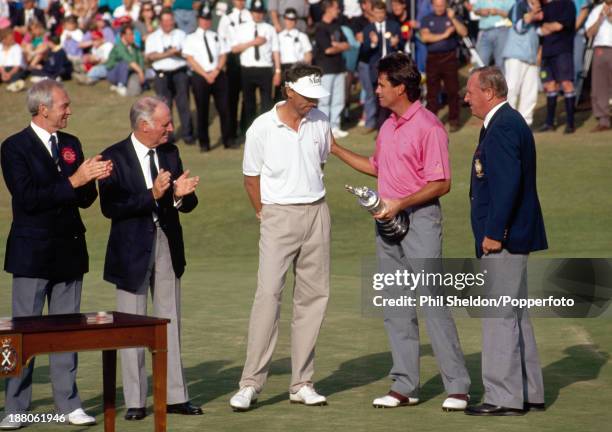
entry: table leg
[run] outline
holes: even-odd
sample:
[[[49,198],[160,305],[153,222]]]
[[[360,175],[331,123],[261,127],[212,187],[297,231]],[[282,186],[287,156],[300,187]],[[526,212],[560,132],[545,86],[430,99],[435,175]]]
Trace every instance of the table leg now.
[[[104,432],[115,432],[115,420],[116,412],[115,408],[116,390],[116,368],[117,350],[105,350],[103,353],[103,387],[104,409]]]
[[[155,346],[152,351],[153,387],[155,427],[155,432],[166,432],[166,425],[167,415],[166,411],[167,397],[167,330],[165,322],[164,324],[155,326]]]

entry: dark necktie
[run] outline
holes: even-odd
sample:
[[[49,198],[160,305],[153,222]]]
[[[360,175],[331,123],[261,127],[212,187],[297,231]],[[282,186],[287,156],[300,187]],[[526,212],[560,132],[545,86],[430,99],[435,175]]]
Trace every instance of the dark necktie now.
[[[243,23],[242,16],[242,11],[240,11],[238,15],[238,23],[239,25]]]
[[[151,149],[152,150],[149,150],[147,154],[149,157],[150,170],[152,181],[153,182],[155,182],[156,177],[158,176],[158,172],[157,168],[155,164],[154,156],[155,154],[155,150]]]
[[[213,63],[213,58],[211,50],[206,36],[206,32],[204,32],[204,37],[203,35],[206,50],[209,62],[212,63]]]
[[[486,132],[486,129],[483,125],[480,131],[479,138],[479,144],[478,142],[479,146],[484,137]]]
[[[255,60],[258,61],[260,60],[260,55],[259,46],[257,45],[253,48],[255,48]],[[256,39],[258,36],[257,24],[255,24],[255,30],[254,35]]]
[[[59,162],[60,164],[59,151],[57,141],[57,139],[55,135],[51,135],[49,140],[51,147],[51,154],[54,162],[59,171],[60,167]]]

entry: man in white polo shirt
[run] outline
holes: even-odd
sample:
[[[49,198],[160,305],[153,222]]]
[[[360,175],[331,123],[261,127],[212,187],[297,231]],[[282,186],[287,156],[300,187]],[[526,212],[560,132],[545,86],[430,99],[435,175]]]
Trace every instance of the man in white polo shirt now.
[[[275,105],[272,110],[258,117],[247,131],[243,167],[245,187],[260,223],[259,264],[258,282],[250,319],[246,360],[239,386],[240,390],[229,401],[235,411],[247,411],[256,400],[265,383],[272,355],[277,341],[282,292],[285,284],[285,276],[293,262],[295,278],[293,293],[293,316],[291,330],[292,375],[290,389],[290,402],[308,405],[326,405],[326,398],[316,393],[312,385],[314,369],[314,348],[325,314],[329,293],[330,244],[330,215],[325,199],[325,188],[323,182],[323,166],[327,159],[331,145],[331,128],[328,118],[316,108],[318,99],[329,95],[321,85],[321,69],[305,64],[297,64],[287,72],[285,86],[286,100]]]

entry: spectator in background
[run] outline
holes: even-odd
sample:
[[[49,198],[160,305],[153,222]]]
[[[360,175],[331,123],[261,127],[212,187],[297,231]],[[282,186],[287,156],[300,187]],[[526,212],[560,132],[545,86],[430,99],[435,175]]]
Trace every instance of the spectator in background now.
[[[380,59],[392,53],[404,49],[401,45],[400,27],[395,20],[386,17],[386,3],[382,0],[372,0],[371,4],[374,21],[368,24],[362,31],[363,42],[360,51],[362,61],[366,62],[368,66],[368,70],[367,77],[371,82],[364,82],[365,76],[359,76],[366,94],[366,102],[367,106],[365,122],[366,129],[365,133],[371,133],[378,129],[382,124],[388,115],[386,110],[381,109],[374,91],[378,77],[377,66]],[[372,110],[371,102],[367,101],[373,101],[374,105],[374,109]]]
[[[196,104],[197,116],[197,134],[201,152],[206,152],[210,150],[209,122],[209,112],[210,96],[213,96],[219,119],[221,131],[221,139],[225,148],[237,149],[241,146],[235,144],[229,127],[228,90],[229,85],[224,68],[226,62],[227,54],[230,50],[223,39],[219,37],[212,29],[212,9],[206,1],[201,7],[198,14],[198,20],[199,28],[193,33],[187,36],[184,46],[183,53],[192,71],[190,80],[192,90]]]
[[[283,20],[285,28],[278,34],[281,66],[281,73],[284,78],[285,72],[298,62],[309,64],[312,62],[312,46],[307,35],[296,28],[298,19],[298,15],[296,10],[291,8],[287,8],[284,13]],[[280,101],[283,97],[281,87],[282,83],[275,88],[275,101]]]
[[[18,8],[16,2],[9,3],[10,7],[10,17],[11,25],[15,30],[21,34],[25,34],[30,23],[34,20],[39,21],[46,28],[46,20],[44,11],[36,7],[34,0],[23,0],[23,8]]]
[[[76,81],[80,84],[90,85],[94,84],[98,81],[106,78],[108,71],[105,65],[113,48],[113,44],[105,40],[103,35],[99,30],[94,30],[91,34],[92,44],[90,53],[84,56],[84,62],[87,73],[85,74],[72,74]]]
[[[233,84],[229,86],[228,102],[229,108],[229,127],[233,138],[238,139],[239,134],[244,135],[246,131],[246,118],[244,114],[244,100],[240,101],[241,85],[234,85],[234,83],[241,83],[241,75],[240,54],[229,52],[227,55],[226,67],[228,82]],[[218,28],[218,35],[230,49],[235,44],[234,40],[237,36],[237,30],[239,26],[245,22],[253,20],[251,14],[245,7],[245,0],[232,0],[233,7],[231,11],[220,18]],[[238,123],[238,110],[240,105],[242,107],[240,113],[241,121]]]
[[[23,37],[21,45],[25,60],[25,64],[29,67],[33,67],[41,63],[48,48],[46,43],[47,41],[47,32],[43,25],[38,20],[32,20],[28,26],[28,30]]]
[[[129,16],[132,21],[137,21],[139,17],[141,7],[140,3],[136,0],[123,0],[123,4],[116,8],[113,13],[113,18],[120,18],[125,16]]]
[[[194,0],[175,0],[172,4],[172,10],[173,10],[177,26],[181,30],[187,34],[191,34],[196,30],[197,26],[196,16],[196,12],[193,8]]]
[[[537,61],[539,45],[539,37],[537,33],[538,24],[543,18],[540,0],[520,0],[510,9],[509,17],[514,25],[509,31],[506,45],[503,52],[505,75],[508,87],[507,99],[511,107],[519,111],[529,126],[533,125],[533,115],[537,100],[539,79]]]
[[[321,80],[322,85],[330,96],[319,98],[318,108],[330,119],[333,137],[338,138],[345,138],[349,133],[341,129],[340,121],[345,102],[345,66],[342,53],[350,48],[337,20],[340,14],[340,9],[337,0],[323,0],[321,5],[323,13],[321,21],[316,23],[314,36],[315,44],[314,63],[322,69],[323,74]]]
[[[249,127],[257,115],[257,105],[256,93],[259,88],[261,112],[268,112],[272,107],[272,87],[279,85],[281,81],[281,72],[278,36],[274,28],[264,21],[266,10],[262,0],[254,0],[250,8],[252,20],[243,23],[238,27],[236,37],[233,41],[232,52],[240,54],[241,74],[244,109],[245,125]]]
[[[114,32],[107,22],[102,14],[98,14],[94,17],[93,24],[94,22],[93,29],[99,31],[103,34],[105,41],[114,44],[116,39],[116,36]]]
[[[134,24],[134,27],[140,32],[142,39],[146,42],[147,37],[158,29],[159,25],[159,21],[155,11],[154,6],[152,2],[142,2],[139,18]]]
[[[479,33],[476,47],[477,51],[485,66],[490,65],[492,60],[499,69],[503,71],[503,60],[502,53],[506,40],[510,22],[507,18],[508,13],[515,0],[477,0],[473,8],[474,12],[480,16],[479,25]]]
[[[15,92],[23,90],[25,86],[24,78],[25,76],[23,56],[22,50],[19,44],[15,43],[12,29],[9,27],[0,30],[0,40],[1,44],[0,51],[0,82],[7,84],[6,88],[8,91]]]
[[[584,57],[586,46],[586,37],[585,39],[586,29],[585,23],[593,4],[593,0],[573,0],[576,11],[576,32],[574,40],[574,74],[575,76],[574,83],[576,83],[583,69]]]
[[[270,14],[271,23],[279,34],[285,27],[284,20],[284,16],[288,8],[294,9],[296,15],[295,26],[300,32],[305,32],[307,28],[307,19],[309,12],[308,3],[304,0],[268,0],[268,7]]]
[[[121,96],[127,96],[127,91],[128,81],[131,75],[136,74],[138,80],[132,80],[133,84],[133,93],[138,94],[142,91],[142,86],[145,82],[144,61],[142,53],[136,46],[134,42],[134,28],[130,25],[123,25],[120,30],[120,38],[113,48],[105,65],[108,71],[107,79],[111,84],[111,90],[116,92]]]
[[[160,27],[147,38],[145,48],[145,59],[150,62],[152,67],[155,72],[154,87],[156,95],[165,100],[172,113],[173,102],[175,102],[180,120],[180,127],[181,137],[176,137],[176,139],[182,138],[185,143],[189,145],[195,143],[191,116],[189,92],[189,82],[187,62],[182,56],[183,45],[186,37],[185,32],[175,26],[175,21],[172,9],[166,8],[160,13]],[[175,139],[171,136],[171,142]]]
[[[446,0],[432,0],[433,13],[423,18],[421,22],[421,39],[427,46],[428,53],[426,65],[427,82],[427,108],[436,115],[440,108],[440,95],[443,81],[448,97],[449,113],[448,117],[450,132],[456,132],[459,128],[459,115],[460,109],[458,68],[459,70],[458,53],[459,42],[457,36],[462,37],[467,36],[467,26],[458,18],[454,9],[448,8]]]
[[[396,21],[400,27],[400,42],[404,47],[404,51],[410,52],[410,41],[413,35],[410,16],[407,6],[406,0],[391,0],[391,8],[392,12],[389,16],[391,19]]]
[[[109,12],[112,15],[115,10],[120,6],[123,4],[123,0],[98,0],[98,11],[101,13]]]
[[[537,130],[541,132],[554,131],[555,126],[556,103],[559,90],[563,90],[567,118],[564,134],[570,134],[575,132],[574,122],[575,100],[573,60],[573,53],[576,17],[575,9],[572,0],[543,0],[543,19],[540,29],[542,49],[541,74],[547,96],[547,112],[545,124]]]
[[[593,46],[594,50],[592,69],[592,84],[591,97],[593,109],[593,114],[597,118],[598,124],[591,132],[598,132],[610,130],[610,121],[609,102],[612,95],[612,0],[605,0],[605,2],[595,7],[589,15],[586,24],[588,38],[594,38]]]
[[[60,39],[61,45],[69,59],[75,66],[79,66],[82,62],[83,51],[80,45],[83,41],[84,35],[83,31],[78,26],[78,21],[76,16],[72,15],[66,18],[64,22],[64,28]]]
[[[73,65],[61,44],[60,37],[56,35],[50,35],[47,42],[48,48],[43,63],[32,70],[31,82],[35,83],[45,79],[50,79],[58,81],[69,80],[71,79],[73,69]]]

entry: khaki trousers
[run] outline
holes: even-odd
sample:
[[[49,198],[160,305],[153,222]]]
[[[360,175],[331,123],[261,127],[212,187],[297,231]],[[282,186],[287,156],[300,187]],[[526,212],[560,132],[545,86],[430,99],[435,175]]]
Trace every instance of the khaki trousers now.
[[[252,386],[260,393],[266,380],[272,356],[277,342],[282,293],[287,272],[293,262],[295,281],[293,292],[293,316],[291,326],[291,346],[292,374],[290,392],[297,392],[304,384],[311,384],[314,371],[314,354],[316,341],[324,318],[329,296],[330,242],[330,216],[328,207],[324,199],[311,204],[295,205],[263,205],[260,230],[258,283],[249,323],[247,356],[239,387]]]

